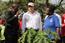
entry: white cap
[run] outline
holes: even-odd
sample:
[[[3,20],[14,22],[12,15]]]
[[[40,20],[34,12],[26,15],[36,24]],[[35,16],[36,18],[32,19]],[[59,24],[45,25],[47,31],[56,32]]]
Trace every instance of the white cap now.
[[[34,6],[34,3],[33,2],[29,2],[28,5],[29,6]]]

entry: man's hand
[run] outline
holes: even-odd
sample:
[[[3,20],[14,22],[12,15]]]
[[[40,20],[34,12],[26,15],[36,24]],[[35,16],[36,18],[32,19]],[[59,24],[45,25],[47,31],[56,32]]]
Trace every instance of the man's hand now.
[[[18,10],[15,16],[16,17],[20,14]]]

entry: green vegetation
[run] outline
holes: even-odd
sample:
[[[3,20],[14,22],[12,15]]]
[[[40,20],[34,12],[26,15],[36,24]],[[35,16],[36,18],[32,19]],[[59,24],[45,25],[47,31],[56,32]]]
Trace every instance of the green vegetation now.
[[[48,37],[48,35],[49,31],[45,32],[41,31],[36,32],[35,30],[31,29],[27,30],[27,31],[23,33],[21,37],[19,37],[18,42],[19,43],[49,43],[53,41]],[[50,34],[54,35],[55,40],[59,39],[59,37],[56,32],[50,32]]]

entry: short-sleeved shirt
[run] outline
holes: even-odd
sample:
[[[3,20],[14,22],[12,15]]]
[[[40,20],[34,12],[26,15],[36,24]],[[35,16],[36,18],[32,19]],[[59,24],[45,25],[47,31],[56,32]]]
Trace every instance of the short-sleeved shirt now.
[[[50,29],[50,31],[55,32],[56,32],[56,28],[60,27],[60,23],[58,17],[57,16],[53,14],[53,15],[47,17],[44,21],[43,30],[47,30]]]

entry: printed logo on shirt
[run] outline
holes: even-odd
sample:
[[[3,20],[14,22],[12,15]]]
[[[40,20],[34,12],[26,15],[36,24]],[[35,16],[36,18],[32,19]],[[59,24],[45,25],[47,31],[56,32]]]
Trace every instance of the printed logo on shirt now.
[[[50,19],[50,22],[53,22],[53,19]]]

